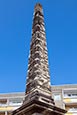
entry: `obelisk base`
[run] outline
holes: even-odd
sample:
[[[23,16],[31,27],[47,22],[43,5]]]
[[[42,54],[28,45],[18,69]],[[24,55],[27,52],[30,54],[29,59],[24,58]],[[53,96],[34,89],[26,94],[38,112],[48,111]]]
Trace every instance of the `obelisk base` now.
[[[34,98],[31,94],[31,98],[30,96],[28,101],[28,96],[21,107],[16,110],[12,112],[12,115],[64,115],[67,111],[58,107],[57,107],[54,105],[52,100],[54,99],[49,99],[50,101],[50,103],[47,99],[46,101],[46,96],[44,97],[45,96],[37,93],[32,94],[34,95]],[[40,100],[40,96],[41,98],[43,100]]]

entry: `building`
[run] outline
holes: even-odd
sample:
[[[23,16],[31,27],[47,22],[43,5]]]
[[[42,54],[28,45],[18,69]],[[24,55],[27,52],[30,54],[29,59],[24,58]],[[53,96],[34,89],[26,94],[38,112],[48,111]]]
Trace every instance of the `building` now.
[[[25,93],[11,93],[7,94],[0,94],[0,115],[10,115],[10,113],[14,110],[18,108],[22,105],[25,95]]]
[[[52,93],[55,103],[58,107],[61,107],[67,110],[69,112],[65,115],[77,115],[77,85],[63,85],[61,86],[52,86]]]
[[[52,96],[54,99],[56,106],[66,109],[67,111],[66,115],[77,115],[77,85],[61,85],[59,86],[51,86],[52,94]],[[18,108],[23,104],[23,100],[25,99],[25,93],[23,92],[19,93],[14,93],[4,94],[0,94],[0,115],[8,115],[14,110]]]

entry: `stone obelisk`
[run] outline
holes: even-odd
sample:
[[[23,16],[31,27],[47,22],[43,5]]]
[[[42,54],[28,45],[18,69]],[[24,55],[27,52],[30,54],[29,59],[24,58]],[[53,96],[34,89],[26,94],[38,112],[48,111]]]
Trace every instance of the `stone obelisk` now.
[[[27,79],[26,86],[25,99],[23,105],[19,108],[17,110],[13,111],[12,115],[64,115],[66,112],[66,110],[64,110],[55,106],[54,100],[52,99],[52,95],[50,83],[49,64],[48,66],[48,55],[46,41],[45,27],[44,20],[42,5],[38,3],[38,4],[35,5],[33,21],[32,32],[32,37],[30,47],[29,61],[28,66]]]

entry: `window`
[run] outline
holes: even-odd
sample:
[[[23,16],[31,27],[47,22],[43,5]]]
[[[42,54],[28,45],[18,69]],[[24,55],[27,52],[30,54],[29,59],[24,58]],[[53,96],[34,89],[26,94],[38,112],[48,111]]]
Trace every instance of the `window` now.
[[[5,99],[0,99],[0,106],[6,106],[7,102],[7,100]]]
[[[9,105],[14,105],[21,104],[23,99],[21,98],[11,98],[9,101]]]
[[[70,97],[68,98],[73,97],[77,97],[77,93],[64,93],[64,97]]]
[[[55,94],[54,96],[54,100],[61,100],[61,95],[59,94]]]

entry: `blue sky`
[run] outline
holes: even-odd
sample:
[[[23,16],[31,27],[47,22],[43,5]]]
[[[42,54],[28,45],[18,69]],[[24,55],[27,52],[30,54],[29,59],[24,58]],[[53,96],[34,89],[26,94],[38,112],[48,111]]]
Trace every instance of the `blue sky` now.
[[[45,22],[46,34],[47,43],[49,60],[50,73],[51,77],[51,82],[53,85],[72,84],[77,84],[77,0],[0,0],[0,93],[14,92],[18,92],[25,91],[25,85],[27,72],[28,58],[29,53],[31,36],[32,22],[33,17],[34,5],[38,2],[39,2],[43,5]]]

